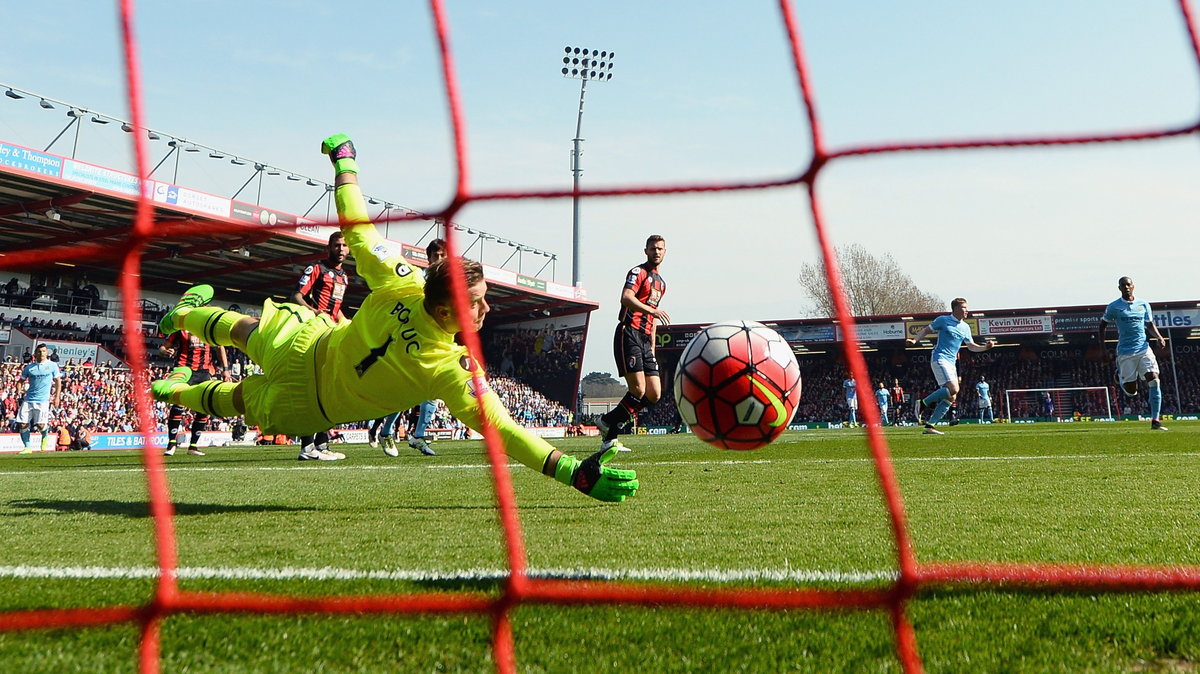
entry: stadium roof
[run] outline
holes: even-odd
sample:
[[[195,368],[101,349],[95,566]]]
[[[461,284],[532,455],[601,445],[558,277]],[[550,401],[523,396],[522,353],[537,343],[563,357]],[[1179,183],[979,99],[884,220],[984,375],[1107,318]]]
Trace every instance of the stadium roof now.
[[[206,283],[237,293],[240,301],[253,303],[290,294],[303,267],[325,257],[325,245],[332,228],[286,213],[157,181],[148,181],[146,187],[155,203],[154,219],[169,226],[169,235],[148,242],[141,258],[141,286],[148,290],[173,293],[183,285]],[[93,282],[116,285],[121,254],[130,243],[136,207],[137,180],[128,174],[0,141],[0,269],[47,270],[56,265],[73,265]],[[579,296],[575,288],[485,264],[493,325],[539,318],[587,313],[599,306]],[[113,247],[104,258],[62,261],[61,253],[81,243]],[[5,264],[2,258],[33,250],[48,250],[48,258],[28,264]],[[425,265],[424,249],[404,244],[404,254],[420,267]],[[358,278],[346,302],[355,307],[368,290]]]

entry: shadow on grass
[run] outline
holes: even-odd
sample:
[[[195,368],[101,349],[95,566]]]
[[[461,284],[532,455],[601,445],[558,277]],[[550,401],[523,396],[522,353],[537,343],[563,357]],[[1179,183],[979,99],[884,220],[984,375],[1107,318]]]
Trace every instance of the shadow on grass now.
[[[98,500],[84,500],[74,501],[47,499],[19,499],[8,502],[8,506],[16,510],[15,516],[41,514],[49,512],[66,513],[89,513],[103,515],[114,515],[132,518],[150,517],[148,502],[136,501]],[[193,503],[174,503],[174,511],[177,516],[207,515],[237,513],[296,512],[313,511],[315,508],[257,504],[247,505],[207,504]]]

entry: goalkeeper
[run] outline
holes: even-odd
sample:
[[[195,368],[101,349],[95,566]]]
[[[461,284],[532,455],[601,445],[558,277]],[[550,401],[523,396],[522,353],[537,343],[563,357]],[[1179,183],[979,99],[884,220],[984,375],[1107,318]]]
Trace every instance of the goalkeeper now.
[[[377,418],[431,399],[442,398],[455,416],[476,431],[482,430],[482,413],[499,434],[510,457],[602,501],[622,501],[635,494],[639,485],[634,471],[614,469],[604,465],[618,454],[619,444],[581,461],[561,452],[514,422],[479,370],[483,391],[476,391],[471,375],[480,368],[456,339],[459,328],[451,301],[450,275],[460,270],[465,274],[469,309],[462,321],[478,331],[489,309],[481,264],[460,258],[444,260],[430,266],[426,280],[382,237],[370,221],[358,182],[354,145],[342,134],[324,140],[321,151],[329,155],[335,167],[335,196],[341,227],[360,274],[372,290],[352,320],[336,323],[303,307],[266,300],[260,320],[211,306],[212,288],[204,285],[191,288],[159,323],[165,335],[183,328],[211,345],[236,346],[264,370],[237,384],[213,381],[190,386],[188,368],[176,368],[169,377],[151,384],[153,398],[219,417],[241,416],[267,433],[311,434],[348,421]]]

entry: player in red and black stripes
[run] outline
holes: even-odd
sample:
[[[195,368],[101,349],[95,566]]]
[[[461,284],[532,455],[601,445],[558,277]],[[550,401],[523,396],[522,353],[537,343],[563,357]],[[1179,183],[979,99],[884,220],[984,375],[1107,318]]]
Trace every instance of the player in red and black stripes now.
[[[197,384],[210,380],[213,365],[212,358],[212,347],[186,331],[181,330],[170,334],[159,348],[159,353],[173,360],[173,367],[189,367],[193,372],[189,384]],[[164,454],[168,456],[174,455],[185,408],[178,405],[171,405],[168,414],[168,445]],[[203,429],[209,421],[209,416],[196,413],[193,417],[188,454],[202,457],[205,453],[197,447]],[[231,382],[226,350],[219,345],[216,349],[224,382]]]
[[[349,274],[342,266],[348,254],[348,247],[341,232],[337,231],[330,236],[327,246],[327,258],[307,267],[304,271],[291,298],[292,302],[309,308],[319,314],[327,314],[337,323],[346,318],[341,309],[349,281]]]
[[[662,236],[652,235],[647,239],[645,248],[646,262],[633,268],[628,272],[621,296],[621,309],[614,339],[614,354],[619,373],[627,380],[628,390],[617,406],[596,421],[602,436],[602,447],[607,448],[618,436],[620,427],[632,418],[641,410],[659,400],[663,389],[655,353],[655,334],[657,324],[669,324],[669,314],[658,307],[666,290],[666,283],[658,272],[666,251],[665,241]]]
[[[349,251],[341,230],[331,233],[328,241],[326,258],[306,268],[299,279],[296,290],[290,299],[293,303],[305,306],[317,313],[327,315],[337,323],[347,319],[341,308],[351,275],[342,267]],[[328,451],[329,436],[325,431],[312,435],[299,437],[300,453],[298,458],[302,460],[335,460],[344,458],[344,453]]]

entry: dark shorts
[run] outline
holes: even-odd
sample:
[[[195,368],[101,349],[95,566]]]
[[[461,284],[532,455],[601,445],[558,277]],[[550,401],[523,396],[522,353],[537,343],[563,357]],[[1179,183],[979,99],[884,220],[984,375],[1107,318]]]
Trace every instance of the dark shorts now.
[[[211,379],[211,375],[209,371],[205,369],[198,369],[193,371],[192,375],[188,382],[189,385],[194,385],[208,381]]]
[[[659,376],[659,369],[654,350],[654,344],[652,336],[624,325],[617,325],[614,337],[614,355],[619,375],[623,376],[632,372],[642,372],[646,376]]]

